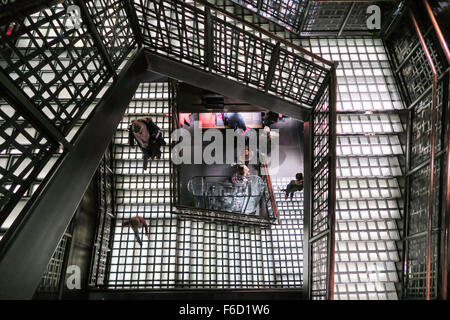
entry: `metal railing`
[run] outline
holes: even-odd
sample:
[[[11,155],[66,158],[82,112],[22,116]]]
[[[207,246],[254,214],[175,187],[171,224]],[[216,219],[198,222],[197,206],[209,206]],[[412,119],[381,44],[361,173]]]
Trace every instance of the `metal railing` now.
[[[264,31],[247,23],[245,29],[229,22],[237,17],[226,18],[227,13],[208,5],[203,10],[179,0],[165,1],[155,1],[134,0],[133,2],[143,37],[144,45],[155,52],[236,81],[240,82],[264,92],[278,96],[306,108],[311,108],[315,103],[330,67],[331,63],[309,52],[302,48],[291,45],[287,46],[285,42],[267,32],[270,36],[269,40],[264,40],[256,34]]]
[[[450,149],[449,142],[450,123],[449,86],[449,52],[443,40],[442,33],[427,1],[420,1],[410,5],[399,18],[400,28],[391,31],[384,39],[390,54],[396,78],[406,104],[408,115],[406,148],[405,189],[405,208],[403,234],[402,298],[413,298],[426,299],[447,298],[448,242],[448,229],[450,194],[448,190],[450,185],[448,165],[450,159],[448,155]],[[425,17],[416,13],[426,11]]]
[[[232,184],[229,176],[198,176],[190,179],[188,183],[188,189],[193,195],[195,206],[191,206],[184,204],[182,200],[178,198],[175,204],[177,214],[200,218],[204,218],[215,220],[254,224],[269,225],[279,222],[279,217],[270,182],[270,177],[266,176],[248,176],[248,181],[240,185],[236,185]],[[180,186],[173,186],[176,188]]]
[[[309,261],[309,272],[308,276],[309,294],[310,299],[327,299],[332,300],[334,296],[334,268],[335,234],[336,190],[336,99],[337,92],[336,79],[336,71],[334,67],[329,78],[329,83],[323,92],[319,102],[314,109],[311,116],[308,135],[311,144],[307,153],[308,158],[305,168],[305,180],[307,185],[305,189],[305,211],[308,215],[305,223],[308,227],[306,239],[306,250]]]

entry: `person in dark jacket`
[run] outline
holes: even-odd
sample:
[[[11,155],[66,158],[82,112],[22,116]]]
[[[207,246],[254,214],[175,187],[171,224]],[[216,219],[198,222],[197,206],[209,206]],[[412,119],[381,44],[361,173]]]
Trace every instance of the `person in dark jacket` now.
[[[292,180],[287,186],[286,189],[284,189],[280,190],[285,192],[285,199],[287,199],[289,195],[291,201],[293,198],[294,193],[297,191],[302,191],[303,189],[303,182],[304,182],[302,173],[297,173],[296,176],[296,180]]]
[[[239,129],[243,130],[243,131],[242,135],[246,135],[245,134],[250,128],[247,127],[243,118],[239,113],[225,113],[219,115],[219,118],[223,118],[224,125],[230,128],[235,130]]]
[[[242,185],[247,183],[248,181],[248,172],[249,170],[247,166],[243,165],[240,165],[236,167],[236,171],[231,178],[231,182],[235,185]]]
[[[122,228],[129,227],[132,229],[135,234],[136,241],[140,244],[141,248],[142,246],[142,241],[140,237],[139,230],[142,227],[144,227],[146,235],[148,239],[148,226],[145,219],[144,218],[139,216],[135,216],[126,221],[122,223]]]
[[[160,147],[166,145],[166,143],[163,138],[160,128],[154,123],[151,117],[145,117],[132,120],[129,130],[129,142],[131,146],[134,146],[135,139],[141,149],[143,153],[144,161],[144,170],[147,170],[149,158],[154,159],[156,158],[161,159],[161,154]]]
[[[263,120],[263,127],[268,127],[270,128],[273,124],[277,123],[280,118],[281,120],[281,117],[279,113],[275,113],[275,112],[270,111],[266,113],[265,113],[262,120]]]

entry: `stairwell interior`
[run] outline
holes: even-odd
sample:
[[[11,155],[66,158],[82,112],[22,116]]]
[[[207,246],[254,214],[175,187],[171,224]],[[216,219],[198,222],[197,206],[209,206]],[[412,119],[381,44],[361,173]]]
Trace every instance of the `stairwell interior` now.
[[[449,61],[435,25],[427,13],[427,1],[352,2],[224,0],[194,1],[75,1],[25,6],[0,16],[0,92],[0,181],[0,267],[35,206],[70,153],[100,105],[113,90],[135,56],[144,51],[150,72],[162,72],[150,61],[155,55],[168,63],[175,62],[246,87],[249,103],[266,103],[261,108],[287,114],[306,127],[297,133],[305,140],[304,163],[297,164],[312,184],[289,202],[279,190],[291,180],[290,176],[271,176],[279,221],[276,225],[260,225],[199,219],[177,214],[173,199],[178,182],[168,146],[163,147],[163,158],[150,161],[148,171],[143,172],[140,150],[128,145],[129,119],[141,116],[153,116],[167,142],[176,126],[178,83],[193,81],[195,74],[162,74],[157,80],[140,82],[105,150],[99,150],[103,155],[75,212],[65,214],[67,223],[54,229],[60,239],[48,264],[40,266],[43,276],[31,291],[36,299],[87,298],[113,298],[124,294],[174,294],[172,290],[191,292],[237,292],[241,290],[291,292],[291,298],[351,300],[446,299],[446,282],[449,212],[448,172],[449,114]],[[140,248],[130,230],[120,228],[123,220],[138,214],[149,221],[149,237]],[[83,271],[83,289],[77,292],[65,289],[68,265],[79,264]],[[382,9],[382,27],[376,32],[366,30],[367,5],[376,4]],[[83,22],[80,29],[65,26],[66,9],[72,4],[81,7]],[[449,8],[439,1],[430,8],[441,23]],[[333,123],[333,71],[336,76],[335,119]],[[266,94],[267,103],[257,95]]]

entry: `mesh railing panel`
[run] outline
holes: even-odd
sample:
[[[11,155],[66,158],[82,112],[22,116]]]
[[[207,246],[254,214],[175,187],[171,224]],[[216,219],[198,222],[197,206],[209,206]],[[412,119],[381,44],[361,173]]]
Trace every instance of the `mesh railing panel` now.
[[[103,42],[115,68],[118,68],[129,53],[136,45],[135,35],[132,32],[126,11],[124,1],[118,0],[89,0],[85,2],[90,12],[92,19],[96,26],[101,36]]]
[[[436,123],[435,150],[431,148],[432,93],[433,75],[425,52],[416,31],[409,12],[405,12],[396,28],[385,39],[386,46],[391,57],[395,75],[397,79],[409,112],[411,135],[410,143],[406,146],[411,158],[407,159],[406,178],[406,185],[407,195],[404,207],[409,209],[405,212],[406,228],[403,235],[404,246],[403,289],[403,298],[425,299],[427,295],[426,280],[428,247],[428,221],[430,197],[430,160],[432,152],[435,152],[434,175],[434,196],[432,200],[433,205],[431,245],[431,277],[430,298],[438,298],[437,285],[439,274],[437,270],[441,242],[439,238],[441,221],[441,216],[443,184],[442,174],[445,163],[442,143],[445,139],[444,123],[449,119],[446,111],[448,102],[448,64],[439,45],[437,37],[428,18],[422,19],[419,3],[417,8],[413,8],[413,14],[418,20],[418,26],[428,49],[437,72],[438,80],[436,94]]]
[[[144,38],[144,42],[150,49],[167,56],[206,70],[210,67],[214,72],[227,78],[239,81],[263,91],[269,88],[269,93],[274,93],[290,101],[311,106],[319,92],[321,85],[325,80],[328,69],[312,62],[312,58],[298,51],[288,50],[281,48],[279,55],[274,54],[277,44],[268,40],[262,40],[255,30],[243,29],[224,19],[220,14],[216,16],[211,14],[211,27],[207,22],[208,15],[202,10],[180,1],[161,2],[148,0],[135,0],[134,2],[139,22]],[[275,67],[274,75],[268,72]]]
[[[9,213],[25,194],[34,192],[34,189],[29,187],[37,178],[42,169],[56,150],[58,146],[54,141],[42,133],[35,127],[26,122],[16,110],[3,100],[0,100],[0,204],[0,226],[8,228],[12,221],[7,221]],[[8,226],[3,225],[5,221]],[[8,211],[4,208],[8,206]]]
[[[84,24],[81,24],[79,29],[73,28],[69,30],[64,24],[67,7],[73,3],[71,0],[53,7],[45,9],[35,14],[17,19],[16,31],[9,36],[2,36],[0,40],[0,57],[2,69],[9,75],[14,82],[54,124],[64,135],[68,132],[104,86],[111,75],[101,57],[94,41]]]
[[[47,125],[40,123],[47,118],[70,144],[109,86],[108,81],[113,74],[113,70],[107,67],[107,62],[103,60],[99,46],[92,34],[87,22],[82,19],[78,29],[69,16],[68,7],[77,4],[77,0],[61,3],[42,8],[30,14],[16,13],[14,17],[5,17],[0,28],[3,32],[0,36],[0,69],[9,78],[4,89],[9,91],[14,87],[21,91],[28,100],[27,106],[21,106],[18,100],[10,106],[1,101],[1,123],[2,127],[1,148],[1,168],[2,172],[0,209],[2,209],[0,220],[2,230],[18,224],[24,207],[28,207],[42,189],[41,183],[54,169],[54,165],[63,151],[56,142],[57,138],[42,129]],[[94,24],[117,70],[121,70],[126,57],[136,45],[132,36],[122,2],[112,7],[108,1],[88,1]],[[36,108],[37,115],[34,120],[28,116],[23,119],[26,108]],[[10,21],[14,21],[14,26],[8,34],[5,29],[10,25]]]

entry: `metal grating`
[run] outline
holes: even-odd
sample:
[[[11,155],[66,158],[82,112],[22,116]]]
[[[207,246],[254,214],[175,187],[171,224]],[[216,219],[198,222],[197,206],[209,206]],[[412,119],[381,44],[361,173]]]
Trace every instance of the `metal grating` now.
[[[63,134],[67,134],[89,105],[104,86],[111,75],[104,62],[100,57],[99,51],[91,35],[82,23],[79,29],[74,28],[70,30],[64,24],[67,7],[73,3],[71,0],[53,7],[45,9],[33,15],[17,18],[16,31],[10,36],[3,36],[0,40],[0,54],[1,66],[14,82],[53,123]]]
[[[299,51],[288,50],[275,43],[264,40],[253,30],[244,30],[218,14],[208,13],[201,9],[180,1],[161,2],[145,0],[135,0],[134,3],[145,44],[153,51],[205,70],[211,69],[219,75],[250,85],[266,92],[272,93],[299,104],[312,105],[326,76],[328,69],[313,62],[311,57]]]
[[[427,256],[427,236],[423,236],[407,240],[407,264],[406,268],[407,272],[404,279],[405,283],[404,288],[405,292],[405,296],[411,299],[416,298],[423,299],[426,295],[426,274],[427,266],[426,268]],[[437,249],[438,247],[437,242],[438,235],[434,232],[432,239],[432,246],[433,250],[431,264],[431,277],[430,298],[435,299],[437,296],[437,281],[438,275],[437,273],[438,263],[437,259],[438,255]]]
[[[136,45],[135,35],[132,32],[126,11],[124,1],[118,0],[89,0],[84,2],[88,8],[93,21],[95,24],[101,36],[103,42],[108,53],[111,58],[113,66],[117,69],[130,52]]]
[[[310,133],[312,142],[311,167],[311,199],[310,208],[311,208],[308,245],[310,246],[310,295],[311,299],[329,299],[332,295],[333,288],[330,288],[330,284],[334,282],[331,265],[334,258],[334,230],[335,204],[333,195],[334,191],[333,180],[334,182],[336,171],[335,164],[332,160],[334,152],[333,143],[333,133],[336,128],[336,120],[335,116],[336,108],[335,102],[333,97],[336,89],[334,81],[329,81],[328,86],[324,88],[321,96],[311,115],[311,124]],[[335,77],[332,73],[331,77]]]
[[[100,164],[97,174],[98,206],[98,215],[96,225],[96,236],[94,244],[93,253],[91,260],[91,266],[89,278],[89,286],[106,286],[108,273],[107,267],[111,254],[111,240],[113,227],[115,223],[114,184],[115,181],[113,173],[112,148],[110,147],[105,154]]]
[[[311,244],[311,286],[311,299],[316,300],[325,300],[327,296],[328,286],[328,278],[329,254],[328,249],[329,245],[328,240],[328,235],[325,236],[316,241]]]
[[[30,196],[35,191],[35,187],[30,187],[57,148],[58,146],[54,141],[45,135],[39,132],[37,128],[26,122],[17,111],[1,98],[0,103],[0,192],[1,196],[0,201],[0,226],[8,228],[15,218],[8,216],[24,195]]]
[[[61,282],[65,280],[65,269],[64,265],[70,248],[72,235],[72,223],[71,223],[59,243],[54,252],[52,257],[49,262],[46,270],[42,276],[41,282],[35,292],[34,299],[50,299],[55,300],[59,298],[62,283]]]
[[[140,151],[127,147],[128,137],[125,133],[130,119],[148,113],[162,122],[157,122],[163,131],[167,142],[172,125],[171,117],[164,116],[170,114],[176,99],[170,96],[177,91],[170,91],[168,83],[141,84],[130,104],[127,115],[119,126],[114,140],[115,204],[117,219],[114,231],[107,289],[187,289],[202,288],[217,289],[270,288],[301,289],[303,285],[303,198],[301,194],[296,194],[293,201],[285,201],[283,192],[276,192],[276,199],[280,214],[280,224],[269,226],[248,225],[207,219],[198,219],[177,214],[171,207],[171,191],[173,187],[174,172],[169,157],[168,149],[164,149],[162,160],[154,160],[149,163],[149,170],[143,172]],[[121,228],[122,221],[138,214],[144,217],[149,225],[149,238],[143,237],[143,248],[136,243],[132,232]],[[281,189],[289,182],[287,178],[272,178],[274,190]]]
[[[431,238],[431,280],[430,295],[431,300],[438,297],[437,281],[439,276],[438,267],[438,254],[440,246],[440,232],[443,184],[442,173],[445,166],[442,143],[445,139],[444,123],[449,120],[446,111],[448,100],[448,64],[443,56],[435,33],[427,19],[423,19],[421,12],[418,25],[437,71],[438,79],[436,95],[437,100],[436,111],[436,139],[435,150],[431,150],[431,124],[432,91],[433,75],[425,53],[408,12],[405,12],[396,28],[386,36],[385,42],[390,55],[397,79],[409,112],[409,118],[410,138],[406,147],[408,155],[406,173],[405,228],[403,232],[404,252],[402,298],[427,299],[427,287],[426,282],[428,246],[428,236]],[[435,152],[434,174],[434,198],[430,200],[430,160],[432,152]],[[428,235],[428,218],[430,201],[433,203],[433,211],[431,228],[433,233]],[[412,10],[421,9],[418,7]]]
[[[89,24],[91,16],[83,17],[80,28],[76,28],[68,17],[67,6],[80,3],[76,1],[64,1],[66,2],[35,10],[32,14],[16,13],[14,17],[4,16],[0,29],[4,31],[11,21],[16,24],[10,35],[5,32],[0,35],[0,70],[6,81],[2,84],[10,105],[1,100],[0,113],[2,130],[0,155],[2,172],[0,209],[2,210],[0,221],[2,232],[18,225],[24,212],[38,196],[53,169],[61,154],[66,151],[87,118],[106,91],[109,85],[108,81],[114,73],[101,53],[100,43],[95,40],[95,34],[100,34],[107,48],[116,69],[120,70],[126,57],[136,45],[130,33],[122,5],[118,3],[113,9],[104,1],[88,1],[96,23],[105,22],[101,25]],[[23,98],[13,93],[16,91],[23,94]],[[64,149],[59,147],[57,142],[65,144]]]

